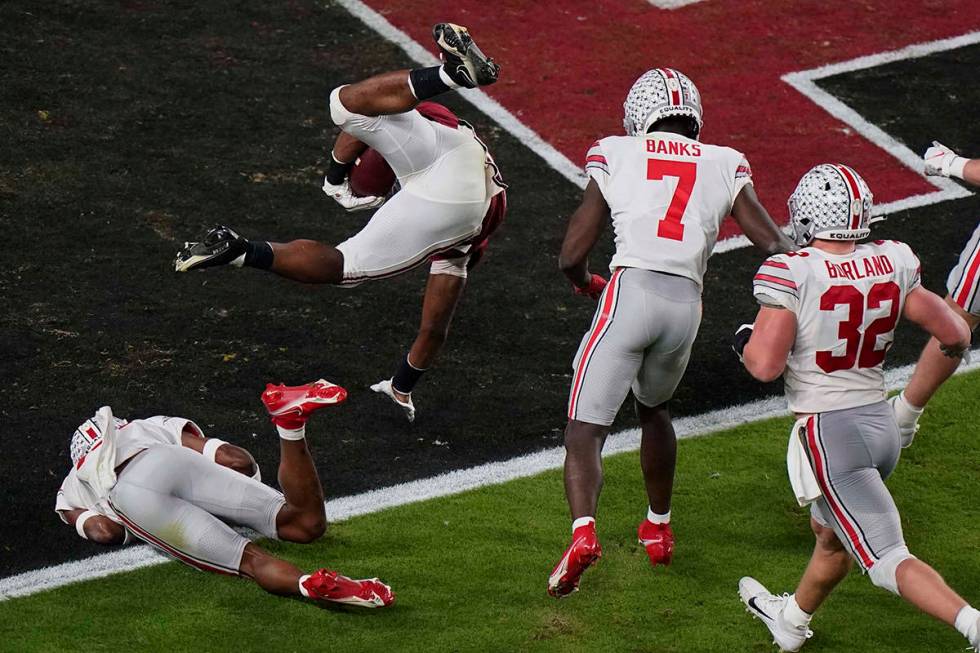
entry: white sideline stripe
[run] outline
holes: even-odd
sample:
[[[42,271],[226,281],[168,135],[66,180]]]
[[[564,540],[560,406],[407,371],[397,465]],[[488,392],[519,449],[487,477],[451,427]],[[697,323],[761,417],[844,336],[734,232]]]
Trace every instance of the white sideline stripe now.
[[[496,122],[505,130],[542,158],[550,166],[569,181],[580,188],[585,188],[587,179],[581,166],[575,164],[496,101],[479,89],[461,89],[458,94]],[[340,5],[380,35],[398,46],[413,60],[423,66],[432,66],[441,63],[437,57],[407,34],[394,26],[383,16],[359,0],[336,0],[336,4]]]
[[[489,463],[428,478],[328,501],[326,507],[328,519],[335,522],[400,506],[453,495],[488,486],[497,485],[561,468],[565,452],[560,446],[500,462]],[[137,545],[84,559],[43,568],[0,579],[0,602],[17,597],[24,597],[76,583],[161,564],[172,560],[146,545]],[[683,439],[701,436],[742,425],[789,414],[783,396],[773,396],[749,403],[675,420],[674,425],[678,438]],[[638,450],[640,443],[640,429],[634,428],[612,434],[607,441],[602,455],[607,456]],[[885,371],[885,382],[889,389],[902,388],[911,375],[914,364]],[[974,362],[960,366],[956,374],[980,369],[980,350],[973,350]]]

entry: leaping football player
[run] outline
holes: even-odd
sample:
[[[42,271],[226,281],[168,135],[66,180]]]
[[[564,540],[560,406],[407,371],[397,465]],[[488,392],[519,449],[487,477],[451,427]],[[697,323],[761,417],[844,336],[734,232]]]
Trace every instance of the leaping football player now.
[[[443,22],[432,29],[444,63],[439,66],[386,73],[332,90],[329,103],[332,120],[342,130],[334,144],[323,190],[347,210],[354,211],[380,207],[360,232],[336,246],[311,240],[298,240],[282,243],[248,240],[224,225],[210,230],[199,242],[188,243],[178,254],[174,265],[178,272],[224,265],[260,268],[300,282],[353,287],[365,281],[392,277],[431,261],[418,336],[393,376],[371,387],[392,400],[411,422],[416,417],[411,392],[441,350],[469,271],[483,255],[490,234],[501,224],[506,210],[505,186],[493,159],[472,128],[441,105],[425,100],[457,88],[473,88],[495,83],[500,68],[476,46],[465,27]],[[398,190],[389,197],[355,195],[349,179],[354,163],[370,149],[381,156],[397,177]]]
[[[764,622],[782,651],[797,652],[812,634],[808,627],[812,616],[856,561],[874,585],[900,596],[929,615],[955,627],[975,647],[980,646],[980,613],[954,592],[931,566],[911,555],[904,538],[898,510],[885,482],[897,465],[902,442],[898,426],[885,396],[883,365],[900,315],[919,325],[937,340],[944,355],[958,362],[970,344],[970,333],[964,321],[938,296],[920,286],[920,263],[908,245],[897,241],[858,242],[869,236],[873,196],[863,179],[849,166],[822,164],[805,174],[788,202],[796,242],[804,248],[795,253],[769,257],[754,278],[754,295],[761,305],[753,326],[745,325],[737,331],[735,347],[750,375],[767,382],[783,377],[790,410],[796,414],[787,461],[793,491],[800,505],[811,504],[811,527],[817,540],[812,556],[793,595],[774,595],[752,577],[741,578],[738,591],[749,613]]]
[[[600,300],[591,329],[584,335],[574,361],[565,440],[564,485],[572,517],[572,542],[549,577],[548,592],[558,598],[577,590],[581,574],[602,554],[594,525],[602,480],[601,451],[611,424],[631,388],[642,430],[641,461],[648,501],[646,516],[637,529],[652,565],[669,565],[675,544],[669,521],[677,447],[668,404],[684,373],[700,323],[702,278],[723,221],[730,213],[749,239],[767,255],[794,249],[793,243],[781,232],[755,196],[748,160],[734,149],[699,142],[702,125],[702,109],[699,91],[688,77],[672,68],[657,68],[644,73],[632,86],[624,104],[626,136],[612,136],[597,141],[587,153],[586,171],[590,178],[581,203],[570,219],[558,262],[577,293]],[[610,218],[615,231],[616,251],[609,266],[612,273],[610,281],[589,271],[588,256]]]
[[[396,598],[389,587],[376,578],[355,580],[325,568],[306,575],[290,562],[275,557],[234,530],[231,525],[248,527],[265,537],[300,543],[314,542],[324,534],[326,523],[323,490],[305,439],[306,421],[313,412],[345,401],[345,389],[322,380],[301,386],[267,386],[261,398],[280,436],[279,492],[259,481],[258,467],[248,452],[216,438],[205,438],[200,428],[190,419],[160,416],[130,421],[115,418],[107,405],[76,429],[70,448],[72,468],[57,494],[56,511],[82,538],[106,545],[123,545],[133,537],[196,569],[249,578],[269,593],[306,597],[315,600],[372,608],[389,606]]]
[[[945,379],[949,377],[959,362],[944,355],[936,339],[932,338],[924,348],[910,380],[905,389],[890,400],[904,438],[910,444],[918,428],[917,422],[926,405]],[[973,332],[980,323],[980,221],[962,252],[957,265],[952,269],[948,277],[946,302],[956,314],[961,317]],[[968,159],[960,156],[942,144],[936,142],[923,154],[924,170],[927,175],[957,178],[980,188],[980,159]]]

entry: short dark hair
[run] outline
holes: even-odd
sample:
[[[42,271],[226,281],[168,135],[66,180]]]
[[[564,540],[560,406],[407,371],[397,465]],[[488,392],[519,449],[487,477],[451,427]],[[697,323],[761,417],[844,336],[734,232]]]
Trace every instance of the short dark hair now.
[[[700,130],[697,120],[690,116],[676,115],[663,118],[653,123],[647,131],[669,131],[679,133],[696,140]]]

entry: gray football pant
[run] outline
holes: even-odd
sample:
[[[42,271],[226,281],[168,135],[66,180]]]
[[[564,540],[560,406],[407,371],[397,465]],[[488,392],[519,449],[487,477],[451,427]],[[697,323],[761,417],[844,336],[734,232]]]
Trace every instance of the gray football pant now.
[[[196,452],[180,446],[154,445],[136,455],[121,472],[109,496],[111,506],[133,534],[167,554],[195,568],[226,574],[238,574],[244,549],[249,540],[232,529],[229,524],[246,526],[269,538],[276,538],[276,516],[285,503],[284,495],[268,486],[213,462]]]
[[[978,224],[971,237],[961,253],[958,263],[951,271],[947,280],[948,293],[959,306],[972,315],[980,317],[980,224]]]
[[[811,507],[811,515],[819,523],[833,528],[838,538],[865,571],[894,549],[905,546],[899,512],[884,482],[896,467],[900,453],[900,436],[892,409],[884,400],[870,405],[816,414],[807,420],[803,436],[804,446],[823,494]]]
[[[573,378],[568,407],[568,419],[606,426],[611,424],[631,388],[640,404],[652,407],[664,403],[672,397],[686,369],[701,319],[700,289],[694,280],[638,268],[619,268],[613,275],[601,297],[591,329],[584,336],[573,363]]]

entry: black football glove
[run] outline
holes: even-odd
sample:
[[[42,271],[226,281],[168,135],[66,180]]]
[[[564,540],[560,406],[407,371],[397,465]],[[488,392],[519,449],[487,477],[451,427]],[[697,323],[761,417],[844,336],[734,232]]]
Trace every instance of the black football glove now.
[[[742,324],[735,333],[733,338],[732,349],[737,356],[740,362],[743,362],[743,355],[744,349],[748,342],[753,332],[754,324]]]

